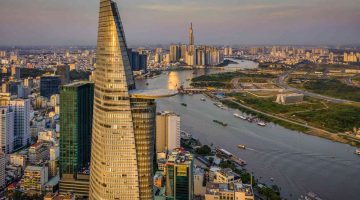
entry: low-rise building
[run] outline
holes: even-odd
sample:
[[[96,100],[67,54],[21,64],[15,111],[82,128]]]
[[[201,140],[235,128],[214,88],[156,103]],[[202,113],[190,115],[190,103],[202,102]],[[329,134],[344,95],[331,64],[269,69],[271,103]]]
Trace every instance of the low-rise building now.
[[[279,104],[287,105],[288,104],[294,104],[303,102],[304,96],[303,94],[292,93],[290,94],[278,94],[276,101]]]
[[[16,166],[20,166],[24,169],[26,166],[27,157],[26,155],[15,153],[17,154],[11,154],[10,157],[10,164]]]
[[[45,166],[27,166],[25,169],[23,177],[20,182],[20,188],[28,194],[31,195],[37,194],[41,194],[45,189],[45,185],[48,181],[48,168]]]
[[[42,142],[40,142],[33,144],[29,149],[28,155],[29,159],[29,162],[33,164],[37,164],[43,161],[45,161],[49,159],[49,147],[47,146]]]
[[[239,183],[228,183],[230,184],[222,183],[208,183],[206,190],[205,199],[206,200],[254,200],[254,193],[251,185]]]

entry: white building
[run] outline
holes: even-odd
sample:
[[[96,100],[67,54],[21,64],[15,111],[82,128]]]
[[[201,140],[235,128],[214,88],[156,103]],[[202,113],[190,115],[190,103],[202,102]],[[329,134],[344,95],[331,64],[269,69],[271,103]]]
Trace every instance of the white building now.
[[[205,173],[203,169],[200,168],[196,168],[194,171],[194,195],[197,196],[204,196],[206,192],[206,186],[204,184]]]
[[[60,155],[60,151],[59,146],[55,145],[57,146],[52,146],[50,149],[50,160],[56,160],[58,159]]]
[[[166,111],[163,112],[158,114],[156,118],[156,151],[157,153],[175,149],[180,147],[180,116],[174,113]]]
[[[28,99],[16,99],[18,100],[10,101],[10,107],[13,109],[14,113],[14,147],[16,148],[20,148],[30,144],[31,133],[30,128],[30,100]]]
[[[290,104],[301,103],[303,101],[304,97],[304,95],[302,94],[293,93],[289,94],[278,94],[276,102],[279,104],[284,104],[282,105]]]
[[[47,131],[40,131],[38,134],[38,141],[50,142],[54,142],[56,138],[56,134],[53,131],[49,130]]]
[[[13,152],[14,144],[14,112],[10,109],[7,107],[0,107],[0,141],[2,153],[3,152],[8,154]]]

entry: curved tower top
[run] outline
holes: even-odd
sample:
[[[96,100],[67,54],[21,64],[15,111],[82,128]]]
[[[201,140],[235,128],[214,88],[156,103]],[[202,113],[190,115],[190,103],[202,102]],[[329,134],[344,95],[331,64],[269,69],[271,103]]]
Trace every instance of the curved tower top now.
[[[117,6],[115,2],[111,0],[101,0],[100,4],[98,34],[97,51],[97,66],[94,75],[95,88],[94,95],[94,104],[92,136],[90,183],[89,200],[96,200],[119,199],[136,200],[140,199],[139,169],[136,145],[135,131],[134,126],[129,91],[135,89],[135,83],[131,69],[123,27]]]

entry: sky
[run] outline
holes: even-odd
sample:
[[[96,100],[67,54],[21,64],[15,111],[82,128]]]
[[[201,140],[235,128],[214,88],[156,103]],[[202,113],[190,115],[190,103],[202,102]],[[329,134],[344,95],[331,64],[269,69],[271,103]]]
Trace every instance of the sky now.
[[[330,45],[360,44],[360,0],[115,0],[118,4],[129,46],[165,44],[173,43],[188,42],[188,30],[190,22],[194,23],[195,40],[197,44],[232,45],[262,45],[269,44]],[[99,0],[0,0],[0,45],[96,45]]]

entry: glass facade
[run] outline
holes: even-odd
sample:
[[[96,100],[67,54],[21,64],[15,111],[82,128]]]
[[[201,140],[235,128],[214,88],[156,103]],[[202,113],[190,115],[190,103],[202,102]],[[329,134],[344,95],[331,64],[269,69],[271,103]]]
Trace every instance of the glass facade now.
[[[49,99],[50,99],[51,96],[55,94],[59,94],[60,87],[61,83],[61,79],[60,76],[45,75],[41,77],[40,82],[40,95]]]
[[[136,145],[138,162],[139,178],[140,199],[152,199],[153,193],[153,161],[155,149],[154,142],[155,135],[156,105],[154,100],[140,99],[133,99],[132,97],[131,102],[132,113],[134,125],[135,141]]]
[[[131,99],[129,91],[135,89],[135,84],[132,72],[123,28],[118,9],[116,3],[110,0],[100,0],[99,24],[97,54],[97,65],[94,77],[95,84],[94,103],[94,111],[92,145],[91,156],[90,185],[89,200],[111,199],[125,200],[153,199],[152,184],[152,173],[154,146],[155,106],[154,100],[142,99]]]
[[[87,82],[79,82],[61,87],[60,100],[60,172],[61,178],[63,174],[71,174],[75,179],[78,172],[80,172],[89,167],[91,147],[91,140],[93,108],[93,104],[94,84]]]

